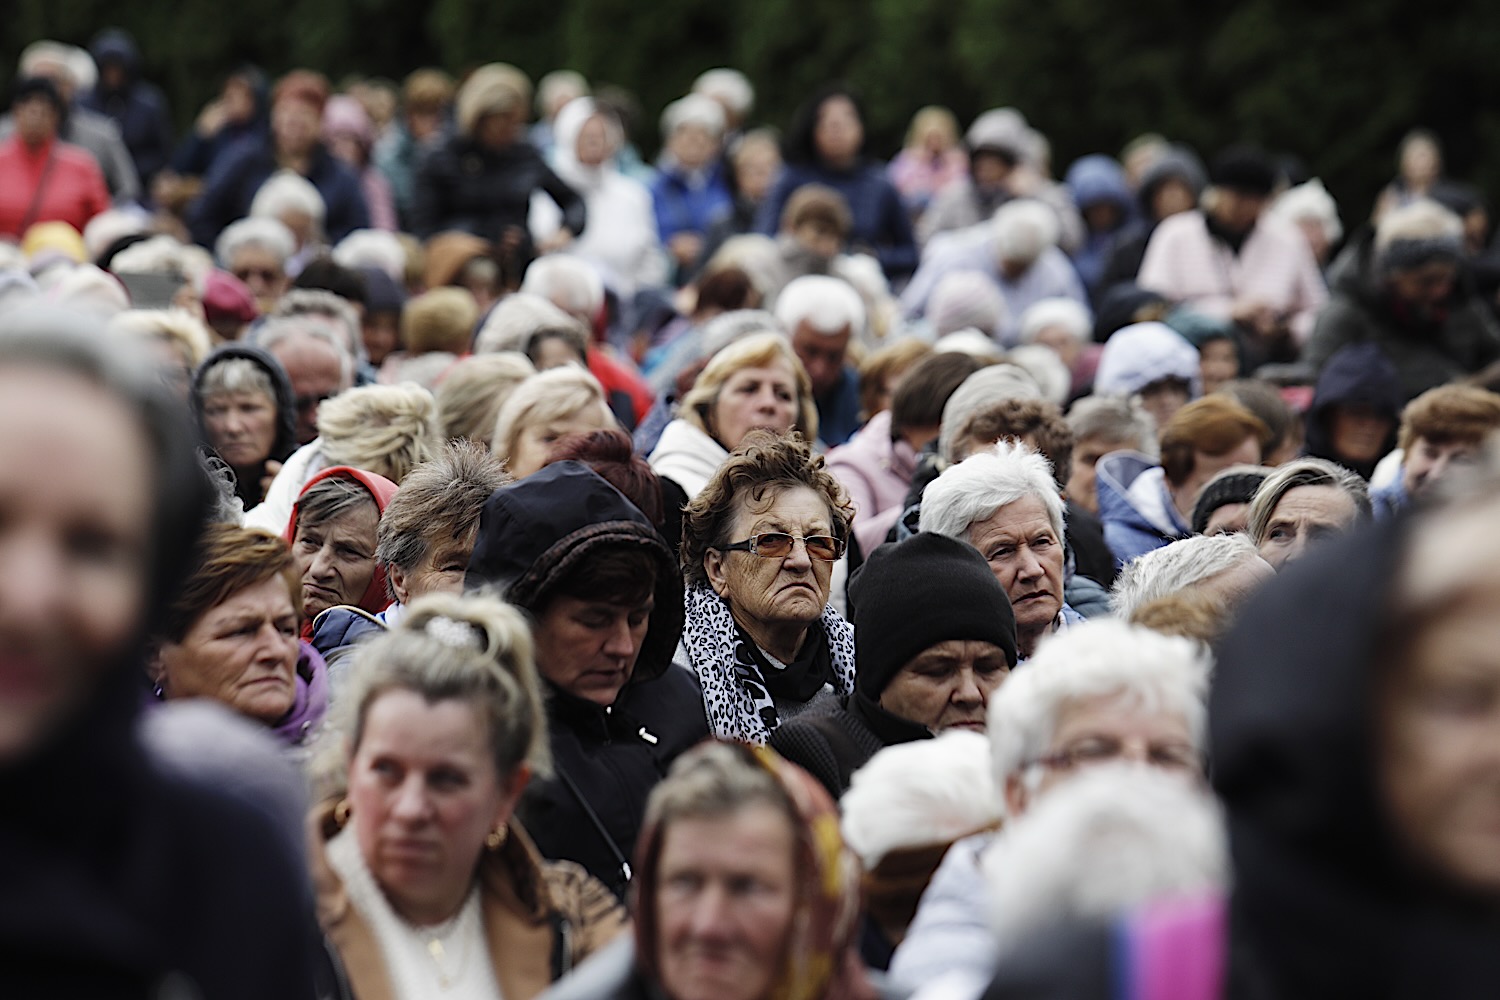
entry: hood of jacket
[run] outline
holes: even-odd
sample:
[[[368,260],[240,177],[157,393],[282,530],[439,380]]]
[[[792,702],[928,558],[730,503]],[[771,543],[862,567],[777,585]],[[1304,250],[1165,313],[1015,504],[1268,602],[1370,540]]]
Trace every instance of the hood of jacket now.
[[[202,389],[207,373],[218,364],[233,359],[248,360],[264,371],[270,380],[273,390],[273,400],[277,413],[276,433],[269,458],[282,463],[297,449],[296,430],[296,411],[293,391],[289,378],[276,358],[263,348],[247,343],[234,342],[222,345],[207,356],[194,375],[191,394],[193,409],[203,430],[204,440],[208,440],[207,430],[203,423],[203,402]]]
[[[653,680],[667,670],[681,634],[683,615],[683,583],[672,552],[646,516],[619,491],[582,462],[566,461],[553,463],[518,482],[498,489],[485,504],[466,576],[466,590],[495,587],[506,600],[534,613],[540,611],[559,581],[601,549],[624,546],[637,547],[649,553],[658,563],[654,609],[630,683]]]
[[[1313,402],[1308,415],[1306,435],[1307,454],[1341,463],[1368,478],[1373,471],[1375,462],[1354,464],[1334,452],[1331,428],[1331,408],[1340,404],[1369,405],[1393,422],[1382,455],[1395,446],[1403,396],[1399,373],[1380,347],[1371,342],[1360,342],[1343,347],[1331,356],[1318,377]]]
[[[377,474],[346,466],[334,466],[323,470],[308,480],[298,495],[298,500],[293,506],[283,536],[290,546],[295,538],[301,498],[315,485],[325,480],[337,478],[358,482],[371,494],[382,516],[397,490],[397,484]],[[371,581],[358,603],[358,607],[372,613],[379,613],[391,604],[384,567],[377,562]]]
[[[1143,453],[1119,450],[1100,459],[1096,467],[1096,479],[1100,520],[1121,522],[1169,537],[1183,537],[1191,533],[1173,508],[1164,486],[1164,476],[1158,463]]]
[[[1226,808],[1235,873],[1231,918],[1268,981],[1269,995],[1298,998],[1336,995],[1397,997],[1493,995],[1500,987],[1500,948],[1496,948],[1497,918],[1435,895],[1413,878],[1379,790],[1376,715],[1377,666],[1388,638],[1376,624],[1385,616],[1411,521],[1400,518],[1366,527],[1293,564],[1249,601],[1221,645],[1209,700],[1209,739],[1215,788]]]
[[[89,50],[94,62],[102,68],[104,63],[111,60],[118,62],[125,71],[125,90],[137,78],[140,66],[140,53],[132,36],[122,29],[112,28],[104,31],[93,41]],[[104,90],[102,79],[98,89]]]
[[[1137,195],[1137,201],[1143,217],[1155,221],[1152,212],[1152,203],[1158,190],[1169,180],[1180,180],[1189,187],[1196,201],[1206,184],[1206,173],[1200,160],[1189,147],[1173,143],[1142,175]]]
[[[1135,205],[1124,172],[1119,163],[1112,158],[1101,154],[1095,154],[1080,158],[1071,165],[1065,177],[1065,184],[1080,211],[1098,203],[1112,203],[1121,210],[1121,226],[1134,216]]]
[[[1181,334],[1164,323],[1151,321],[1131,324],[1113,333],[1104,345],[1095,375],[1094,391],[1101,395],[1132,396],[1158,380],[1174,378],[1189,383],[1192,399],[1201,395],[1201,373],[1199,352]]]

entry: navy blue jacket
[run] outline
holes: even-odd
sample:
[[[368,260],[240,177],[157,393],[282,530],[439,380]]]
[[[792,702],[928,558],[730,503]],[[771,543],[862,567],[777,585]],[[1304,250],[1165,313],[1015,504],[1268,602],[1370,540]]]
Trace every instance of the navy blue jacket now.
[[[263,183],[278,169],[269,139],[251,134],[224,152],[205,179],[202,193],[190,210],[188,222],[194,241],[209,248],[221,231],[231,223],[247,216],[254,196]],[[369,214],[358,176],[351,167],[335,158],[320,144],[315,151],[307,178],[317,189],[325,202],[326,211],[324,229],[329,240],[335,244],[354,229],[369,228]]]
[[[863,161],[851,171],[835,171],[812,165],[788,165],[760,207],[755,230],[767,235],[775,235],[779,230],[781,216],[786,202],[797,189],[808,184],[821,184],[837,190],[847,201],[852,217],[852,228],[848,242],[853,250],[874,254],[889,280],[907,277],[917,268],[919,254],[909,217],[898,193],[887,177],[883,165],[872,161]]]

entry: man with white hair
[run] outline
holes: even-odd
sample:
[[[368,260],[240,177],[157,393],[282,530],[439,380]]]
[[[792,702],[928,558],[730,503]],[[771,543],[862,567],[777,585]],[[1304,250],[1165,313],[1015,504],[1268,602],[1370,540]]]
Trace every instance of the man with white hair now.
[[[108,116],[82,107],[76,100],[80,91],[92,87],[94,81],[80,81],[77,66],[93,67],[92,58],[82,49],[51,40],[40,40],[28,46],[20,56],[17,79],[40,77],[50,80],[57,89],[66,110],[59,123],[58,138],[88,151],[97,160],[114,204],[125,205],[140,201],[142,194],[139,175],[118,127]],[[14,115],[6,114],[0,121],[0,139],[8,137],[15,129]]]
[[[1203,780],[1209,657],[1191,642],[1111,619],[1082,624],[1047,643],[1031,662],[1015,672],[990,700],[988,728],[996,779],[1001,785],[1007,818],[1022,816],[1039,800],[1074,777],[1106,764],[1139,764],[1195,784]],[[895,985],[914,990],[943,975],[960,972],[976,997],[993,971],[995,944],[988,917],[990,899],[979,857],[995,838],[984,834],[960,841],[947,851],[889,968]]]
[[[967,541],[978,549],[1007,593],[1015,615],[1019,656],[1025,661],[1035,653],[1043,637],[1082,622],[1084,618],[1066,604],[1064,597],[1065,547],[1064,504],[1047,460],[1024,443],[1003,441],[992,450],[974,454],[945,472],[924,490],[919,528]]]
[[[1274,570],[1258,553],[1253,543],[1242,533],[1211,536],[1194,536],[1148,552],[1125,565],[1116,580],[1110,597],[1111,611],[1120,618],[1129,618],[1135,610],[1153,601],[1191,588],[1194,594],[1217,600],[1231,610],[1276,574]]]
[[[297,444],[308,445],[318,436],[318,409],[322,402],[352,387],[354,380],[355,359],[348,346],[348,338],[325,317],[303,314],[275,317],[267,321],[257,333],[256,342],[275,357],[285,371],[292,386],[297,419]]]
[[[1061,296],[1086,305],[1088,297],[1071,263],[1057,245],[1060,231],[1056,211],[1036,199],[1018,199],[1005,203],[988,222],[932,239],[923,254],[922,263],[900,298],[907,317],[925,316],[933,292],[942,278],[953,271],[979,271],[996,282],[1010,313],[1000,332],[1001,343],[1012,347],[1019,337],[1019,318],[1033,303]]]
[[[866,318],[864,305],[857,291],[842,279],[820,275],[809,275],[794,280],[783,289],[776,302],[775,316],[790,338],[792,346],[809,377],[819,416],[819,437],[827,447],[833,447],[845,443],[859,427],[859,391],[857,370],[846,361],[849,343],[864,336]]]
[[[221,233],[214,246],[214,254],[219,266],[243,282],[255,298],[262,315],[271,312],[289,287],[287,264],[296,249],[294,236],[286,226],[273,218],[247,218],[232,223]]]

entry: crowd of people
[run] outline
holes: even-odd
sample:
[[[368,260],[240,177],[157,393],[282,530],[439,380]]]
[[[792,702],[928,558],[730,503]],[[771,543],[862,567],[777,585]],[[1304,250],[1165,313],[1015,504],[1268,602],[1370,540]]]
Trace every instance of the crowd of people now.
[[[6,996],[805,1000],[1076,998],[1492,997],[1500,987],[1500,632],[1500,261],[1483,195],[1445,176],[1438,136],[1412,131],[1375,206],[1343,206],[1292,157],[1238,144],[1208,157],[1156,134],[1077,161],[1054,180],[1047,138],[1013,107],[987,110],[964,129],[944,107],[922,108],[889,164],[869,150],[859,95],[836,84],[813,93],[784,131],[756,123],[753,85],[734,69],[710,69],[660,114],[660,157],[640,156],[634,98],[562,70],[533,82],[508,63],[334,87],[317,71],[237,69],[181,138],[129,35],[112,29],[85,49],[39,40],[23,52],[0,133],[0,858],[0,993]]]

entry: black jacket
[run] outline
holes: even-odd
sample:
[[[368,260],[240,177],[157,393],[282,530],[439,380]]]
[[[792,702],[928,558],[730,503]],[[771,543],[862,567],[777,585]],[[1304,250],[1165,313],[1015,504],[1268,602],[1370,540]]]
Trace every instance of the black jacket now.
[[[528,252],[527,222],[532,194],[539,189],[545,192],[562,210],[562,224],[576,235],[582,232],[587,218],[584,199],[553,172],[533,146],[521,141],[497,151],[484,147],[466,137],[455,135],[428,153],[419,167],[414,192],[411,227],[415,234],[424,239],[443,231],[456,230],[471,233],[498,245],[509,228],[518,231]]]
[[[261,348],[247,343],[234,342],[223,345],[211,353],[198,368],[194,376],[191,397],[194,412],[199,421],[204,441],[210,440],[203,422],[203,407],[202,388],[205,377],[209,370],[225,360],[239,358],[251,361],[267,374],[272,385],[277,413],[277,430],[268,459],[283,463],[297,448],[296,429],[297,417],[293,391],[288,376],[273,355]],[[263,465],[257,470],[235,470],[237,480],[236,493],[248,509],[262,501],[261,479],[265,471]]]
[[[821,782],[836,802],[849,787],[853,774],[881,750],[889,746],[930,738],[933,734],[926,727],[894,715],[858,693],[841,698],[838,708],[822,713],[809,712],[786,721],[771,734],[770,746],[784,757],[801,766]]]

